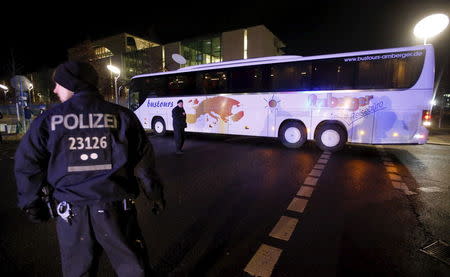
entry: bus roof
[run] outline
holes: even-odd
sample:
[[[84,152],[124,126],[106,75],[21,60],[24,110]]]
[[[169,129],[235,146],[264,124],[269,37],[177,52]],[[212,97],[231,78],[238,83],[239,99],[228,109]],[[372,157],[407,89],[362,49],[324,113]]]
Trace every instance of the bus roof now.
[[[304,57],[302,56],[289,55],[283,56],[272,56],[257,58],[237,60],[191,66],[186,67],[171,71],[161,72],[147,74],[135,75],[132,79],[145,77],[176,74],[190,72],[194,72],[208,70],[229,68],[247,66],[280,63],[298,61],[317,60],[324,59],[345,57],[366,55],[370,55],[394,52],[413,51],[421,50],[431,48],[433,45],[420,45],[416,46],[384,49],[343,53],[309,56]]]

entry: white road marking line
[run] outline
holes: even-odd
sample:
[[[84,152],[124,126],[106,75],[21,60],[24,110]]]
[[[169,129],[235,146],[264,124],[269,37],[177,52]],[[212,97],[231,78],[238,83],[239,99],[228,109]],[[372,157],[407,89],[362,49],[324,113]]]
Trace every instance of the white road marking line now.
[[[290,238],[299,220],[295,218],[284,216],[282,216],[269,235],[269,236],[286,241],[288,241]]]
[[[422,187],[418,188],[418,189],[424,192],[443,192],[444,190],[438,187]]]
[[[392,181],[392,184],[395,189],[401,190],[407,195],[414,195],[418,193],[411,191],[410,191],[406,184],[403,182]]]
[[[322,170],[314,169],[313,168],[309,174],[311,176],[316,177],[320,177],[322,173]]]
[[[409,190],[408,188],[407,190],[403,190],[406,195],[415,195],[418,194],[414,192]]]
[[[314,186],[317,184],[318,178],[308,176],[305,180],[303,184],[305,185],[309,185]]]
[[[244,271],[253,276],[257,276],[266,277],[270,276],[276,263],[278,260],[283,250],[264,244],[262,244],[250,261],[245,268]]]
[[[387,172],[390,173],[398,173],[398,171],[396,167],[391,166],[387,166],[386,169]]]
[[[319,159],[317,163],[322,164],[327,164],[328,160],[326,159]]]
[[[287,209],[291,211],[294,211],[299,213],[303,213],[304,209],[305,209],[308,202],[308,200],[295,197],[291,202],[288,207]]]
[[[325,167],[325,165],[323,164],[316,164],[314,167],[314,169],[322,169],[322,171]]]
[[[395,189],[403,190],[402,189],[404,188],[405,184],[405,183],[397,181],[392,181],[392,184]]]
[[[407,195],[413,195],[418,194],[412,191],[410,191],[406,184],[403,182],[401,182],[402,180],[401,176],[397,174],[399,174],[398,170],[395,166],[395,165],[392,161],[392,159],[388,157],[384,149],[377,146],[377,147],[380,152],[382,156],[382,160],[387,172],[392,184],[395,189],[401,190]]]
[[[300,196],[310,198],[312,194],[312,193],[314,190],[314,188],[306,186],[302,186],[298,192],[297,191],[297,196]]]
[[[400,181],[402,180],[401,176],[397,175],[398,174],[393,174],[389,173],[388,175],[391,180],[394,181]]]
[[[244,269],[244,271],[253,276],[259,276],[263,277],[267,276],[271,276],[273,269],[279,258],[283,250],[281,249],[264,244],[261,245],[255,254]],[[287,241],[289,240],[298,223],[298,219],[286,216],[282,216],[269,235],[272,237]],[[320,176],[331,155],[331,151],[324,151],[322,156],[321,156],[311,172],[310,175]],[[294,212],[303,213],[309,200],[296,197],[294,198],[286,209]],[[297,193],[298,196],[306,197],[310,198],[315,188],[304,186],[303,185]],[[318,180],[319,179],[308,175],[304,182],[305,185],[315,186]]]

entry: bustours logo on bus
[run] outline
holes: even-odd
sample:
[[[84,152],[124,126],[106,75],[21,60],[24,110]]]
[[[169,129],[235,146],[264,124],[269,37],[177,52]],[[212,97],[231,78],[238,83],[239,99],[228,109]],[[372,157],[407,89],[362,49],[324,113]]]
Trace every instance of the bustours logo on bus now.
[[[315,94],[309,95],[308,100],[308,106],[313,107],[339,108],[346,109],[353,111],[355,111],[362,107],[369,105],[371,100],[373,99],[373,95],[362,97],[334,97],[331,93],[327,93],[326,98],[320,98]]]
[[[174,102],[172,101],[154,101],[148,100],[147,104],[147,108],[148,107],[158,108],[165,107],[169,108],[174,107]]]

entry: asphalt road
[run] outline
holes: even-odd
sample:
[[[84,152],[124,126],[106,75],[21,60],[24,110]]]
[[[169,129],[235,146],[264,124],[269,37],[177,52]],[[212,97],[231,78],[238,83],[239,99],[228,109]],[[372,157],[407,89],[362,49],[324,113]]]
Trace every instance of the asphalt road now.
[[[172,135],[162,137],[149,137],[156,151],[158,169],[165,183],[167,210],[160,216],[153,216],[144,197],[138,199],[139,220],[150,252],[150,262],[161,276],[246,276],[271,272],[272,276],[381,276],[450,276],[450,266],[418,250],[437,240],[450,241],[450,146],[433,145],[413,146],[386,146],[348,145],[339,153],[325,154],[310,142],[300,150],[285,149],[276,140],[247,137],[196,135],[190,134],[185,144],[185,155],[175,156]],[[0,202],[0,272],[2,276],[61,276],[59,255],[54,223],[30,224],[16,205],[16,191],[13,174],[13,156],[17,144],[9,143],[0,146],[1,185],[0,194],[4,198]],[[107,257],[102,255],[99,276],[114,276]]]

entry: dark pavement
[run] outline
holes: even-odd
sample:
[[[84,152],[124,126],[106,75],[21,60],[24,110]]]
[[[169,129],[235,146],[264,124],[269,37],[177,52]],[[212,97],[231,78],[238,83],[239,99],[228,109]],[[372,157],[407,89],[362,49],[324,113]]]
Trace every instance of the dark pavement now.
[[[386,157],[391,159],[409,190],[417,194],[407,195],[403,190],[395,189],[383,163],[382,154],[375,146],[348,145],[342,152],[332,153],[302,214],[286,209],[323,153],[310,142],[300,150],[284,149],[276,140],[261,138],[188,134],[183,156],[175,155],[172,133],[162,137],[150,137],[156,151],[158,168],[166,185],[167,210],[160,216],[152,215],[148,204],[142,196],[138,200],[139,219],[149,249],[151,263],[161,276],[249,276],[244,270],[261,245],[265,244],[283,250],[273,269],[272,276],[347,276],[351,274],[369,276],[450,276],[450,266],[422,253],[419,249],[439,239],[450,242],[450,170],[450,147],[445,145],[399,146],[384,146]],[[54,223],[42,224],[30,224],[16,206],[16,192],[12,169],[14,152],[17,144],[9,142],[0,146],[0,163],[2,175],[0,193],[4,197],[0,203],[0,273],[4,276],[60,276],[60,263]],[[282,215],[299,220],[287,241],[268,236]],[[103,254],[98,276],[115,276],[107,259]]]

